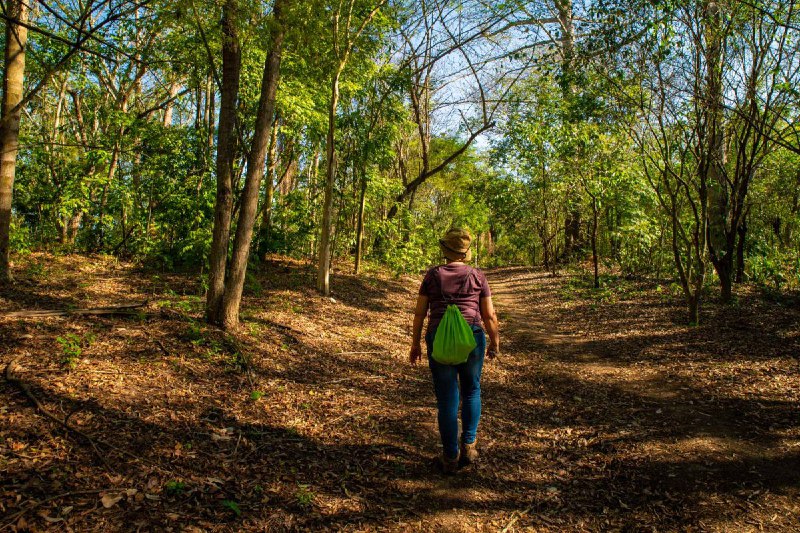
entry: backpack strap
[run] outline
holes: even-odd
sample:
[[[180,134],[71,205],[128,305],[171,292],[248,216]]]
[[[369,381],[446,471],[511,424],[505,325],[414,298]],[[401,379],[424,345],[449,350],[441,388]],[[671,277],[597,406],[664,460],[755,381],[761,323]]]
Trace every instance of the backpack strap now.
[[[448,297],[444,294],[442,285],[440,268],[438,265],[435,269],[435,273],[438,274],[437,282],[440,288],[440,292],[443,300],[444,301],[451,303],[456,299],[452,297]],[[457,293],[455,295],[462,294],[467,282],[473,273],[474,269],[468,266],[468,272],[464,277]]]

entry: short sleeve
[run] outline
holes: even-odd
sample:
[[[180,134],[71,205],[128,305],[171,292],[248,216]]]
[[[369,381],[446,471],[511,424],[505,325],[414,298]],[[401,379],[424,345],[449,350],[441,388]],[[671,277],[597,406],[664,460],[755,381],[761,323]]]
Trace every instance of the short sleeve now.
[[[430,293],[430,285],[432,282],[432,274],[433,270],[429,269],[426,273],[420,287],[418,295],[428,296]]]
[[[486,277],[483,271],[479,271],[479,279],[481,287],[480,296],[481,298],[490,297],[491,295],[491,291]]]

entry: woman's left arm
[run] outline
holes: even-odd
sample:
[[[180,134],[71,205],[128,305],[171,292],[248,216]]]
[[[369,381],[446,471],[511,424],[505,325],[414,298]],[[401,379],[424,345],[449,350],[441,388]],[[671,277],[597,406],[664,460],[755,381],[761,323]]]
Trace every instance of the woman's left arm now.
[[[490,359],[494,359],[499,353],[500,348],[499,327],[498,321],[491,296],[480,297],[480,307],[482,319],[490,340],[487,353]]]
[[[421,337],[423,324],[428,310],[428,297],[425,295],[418,295],[414,316],[412,331],[412,344],[409,357],[409,361],[413,366],[422,357]]]

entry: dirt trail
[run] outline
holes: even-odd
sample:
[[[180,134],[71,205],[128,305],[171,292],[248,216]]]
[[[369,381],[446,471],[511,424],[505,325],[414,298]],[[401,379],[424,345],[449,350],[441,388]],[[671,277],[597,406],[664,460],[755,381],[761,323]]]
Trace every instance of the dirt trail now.
[[[734,435],[739,422],[737,413],[726,413],[722,416],[713,416],[694,407],[692,401],[682,401],[680,383],[670,379],[670,369],[665,366],[645,370],[627,361],[615,361],[613,349],[604,343],[590,342],[586,338],[568,331],[568,324],[562,324],[560,328],[539,304],[551,299],[543,295],[525,305],[519,297],[532,289],[535,293],[547,292],[542,287],[548,283],[549,273],[530,271],[517,278],[500,277],[492,280],[497,306],[506,319],[504,333],[519,351],[516,356],[527,358],[533,353],[539,353],[538,369],[547,373],[599,383],[668,407],[671,415],[680,424],[703,425],[707,437],[684,443],[681,450],[686,453],[713,450],[721,454],[735,453],[756,455],[766,453],[765,449],[755,443],[736,438],[716,439],[710,435]]]
[[[243,327],[234,338],[203,324],[201,289],[185,276],[139,272],[130,265],[41,256],[24,282],[0,294],[0,310],[83,307],[152,300],[146,315],[0,320],[0,364],[21,356],[22,376],[45,406],[85,432],[147,461],[141,462],[107,448],[108,468],[85,442],[43,419],[15,386],[0,380],[0,529],[15,516],[40,530],[118,531],[134,526],[149,530],[258,531],[695,531],[800,530],[800,498],[796,474],[800,469],[800,379],[795,355],[800,351],[800,305],[779,305],[760,297],[743,298],[737,311],[707,318],[711,326],[688,328],[680,323],[680,302],[652,285],[616,282],[607,289],[593,292],[573,276],[557,277],[519,267],[488,271],[501,321],[502,355],[484,366],[483,413],[479,430],[480,463],[446,479],[430,465],[439,450],[434,397],[427,365],[408,366],[411,314],[419,279],[335,274],[333,298],[321,298],[313,289],[315,270],[309,265],[278,258],[257,270],[243,307]],[[112,495],[129,487],[137,490],[107,509],[96,492],[106,486]]]
[[[570,494],[570,507],[598,508],[584,497],[593,495],[603,503],[600,515],[618,515],[605,525],[626,525],[639,514],[642,524],[653,521],[653,509],[659,516],[655,524],[725,531],[748,530],[752,527],[781,530],[787,526],[775,521],[789,509],[798,509],[796,483],[785,469],[798,467],[797,440],[783,440],[770,433],[787,426],[792,404],[772,401],[762,394],[759,401],[735,387],[739,384],[724,360],[708,363],[709,353],[694,354],[695,332],[666,336],[660,330],[669,327],[644,311],[614,316],[618,309],[608,308],[609,317],[595,309],[595,303],[579,304],[564,300],[563,280],[526,269],[505,269],[489,274],[497,307],[501,318],[506,357],[520,381],[539,385],[537,393],[553,401],[555,415],[539,417],[541,423],[556,422],[550,433],[580,436],[540,447],[545,460],[555,456],[555,465],[538,464],[546,470],[562,465],[556,480],[572,478],[568,490],[557,483],[552,492]],[[749,510],[770,508],[776,511],[766,524],[762,517],[741,517],[730,507],[718,515],[706,512],[719,502]],[[584,464],[586,446],[607,459]],[[581,477],[587,465],[592,473],[587,477],[607,480],[600,486]],[[735,360],[748,354],[745,347],[743,355],[729,358],[748,369],[753,362]],[[785,494],[758,497],[772,492],[783,493],[787,485],[795,487]],[[794,436],[797,432],[796,423],[789,423]],[[746,499],[737,503],[733,494]]]

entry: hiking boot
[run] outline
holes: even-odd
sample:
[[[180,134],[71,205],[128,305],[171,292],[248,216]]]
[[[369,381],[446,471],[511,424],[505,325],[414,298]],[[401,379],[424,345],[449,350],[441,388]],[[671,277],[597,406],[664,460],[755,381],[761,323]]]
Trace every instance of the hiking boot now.
[[[445,455],[441,455],[437,458],[436,462],[443,474],[448,475],[452,475],[456,473],[458,469],[459,465],[459,458],[451,459],[444,456]]]
[[[459,463],[464,466],[472,464],[478,459],[478,453],[476,447],[476,443],[466,444],[467,443],[462,443]]]

